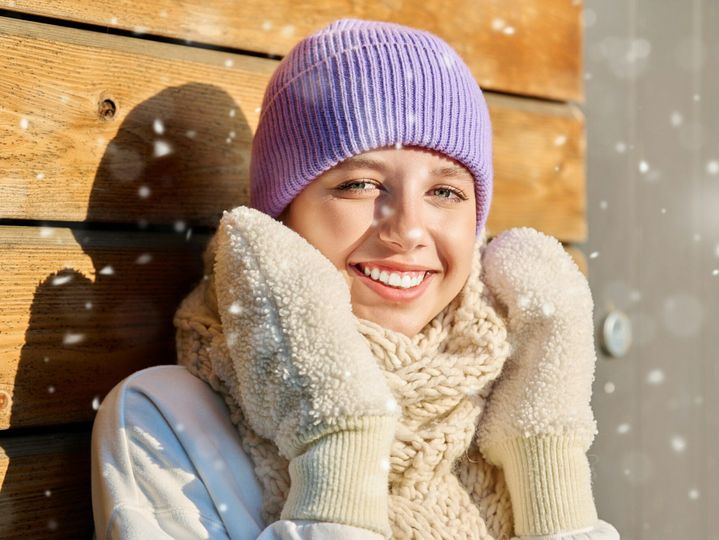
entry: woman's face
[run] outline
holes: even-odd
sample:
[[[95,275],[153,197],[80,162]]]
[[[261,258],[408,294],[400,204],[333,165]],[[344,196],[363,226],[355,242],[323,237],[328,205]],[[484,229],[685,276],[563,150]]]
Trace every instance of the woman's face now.
[[[473,176],[458,162],[434,150],[417,147],[388,147],[353,156],[319,176],[301,192],[279,218],[324,254],[346,278],[355,315],[411,337],[421,331],[462,289],[470,273],[476,230],[476,208]]]

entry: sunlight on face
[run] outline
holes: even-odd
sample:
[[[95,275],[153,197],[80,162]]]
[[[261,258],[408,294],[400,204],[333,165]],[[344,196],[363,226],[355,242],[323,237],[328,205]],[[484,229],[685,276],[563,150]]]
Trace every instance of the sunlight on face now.
[[[458,162],[436,151],[418,147],[397,147],[392,146],[353,156],[319,176],[302,191],[278,218],[306,239],[328,258],[345,275],[350,291],[354,315],[411,337],[421,331],[462,289],[470,272],[476,232],[476,213],[474,183],[471,173]]]

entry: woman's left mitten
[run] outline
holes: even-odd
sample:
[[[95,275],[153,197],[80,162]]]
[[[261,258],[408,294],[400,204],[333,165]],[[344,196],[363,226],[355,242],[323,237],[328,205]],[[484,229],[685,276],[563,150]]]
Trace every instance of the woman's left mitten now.
[[[500,234],[487,245],[482,255],[483,279],[507,321],[508,337],[512,350],[500,376],[495,382],[477,432],[478,445],[488,462],[503,467],[512,500],[516,534],[520,536],[545,534],[591,526],[598,521],[591,489],[591,475],[586,453],[597,431],[590,403],[596,358],[593,334],[593,301],[587,280],[558,240],[531,228],[514,228]]]
[[[388,508],[388,462],[398,411],[387,383],[366,342],[357,329],[357,321],[352,312],[349,289],[342,275],[327,258],[297,233],[264,213],[243,206],[224,213],[218,231],[215,270],[217,300],[235,380],[230,388],[255,432],[275,442],[281,454],[290,460],[291,489],[281,517],[285,519],[305,519],[345,523],[389,535]]]

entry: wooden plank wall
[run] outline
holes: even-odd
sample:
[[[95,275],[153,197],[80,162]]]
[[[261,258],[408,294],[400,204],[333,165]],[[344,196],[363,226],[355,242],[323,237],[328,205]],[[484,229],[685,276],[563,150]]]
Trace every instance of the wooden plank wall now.
[[[299,5],[283,0],[272,3],[249,0],[242,3],[159,0],[153,3],[67,0],[43,1],[0,0],[0,291],[0,532],[0,538],[90,538],[92,525],[89,492],[89,435],[96,408],[106,393],[127,374],[147,366],[175,362],[173,312],[183,297],[201,277],[201,254],[223,211],[248,201],[249,150],[265,85],[283,55],[302,37],[343,16],[399,22],[431,31],[445,38],[466,60],[487,96],[494,130],[495,194],[488,225],[492,236],[509,227],[529,225],[560,238],[584,270],[587,264],[570,244],[586,241],[585,152],[581,66],[581,2],[571,0],[455,1],[449,10],[445,1],[429,0],[421,4],[386,1],[351,2],[310,0]]]

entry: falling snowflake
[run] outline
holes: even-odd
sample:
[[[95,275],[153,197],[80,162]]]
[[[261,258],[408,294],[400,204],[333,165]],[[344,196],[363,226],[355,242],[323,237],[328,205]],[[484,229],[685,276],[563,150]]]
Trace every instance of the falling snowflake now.
[[[158,140],[154,141],[154,157],[159,158],[172,153],[172,146],[167,141],[158,139]]]
[[[617,426],[617,433],[620,434],[624,434],[630,431],[631,427],[630,424],[626,423],[622,423]]]
[[[29,122],[27,118],[22,118],[19,123],[21,129],[25,130],[26,129],[29,127]]]
[[[135,262],[137,264],[143,265],[149,263],[152,259],[152,254],[148,253],[144,253],[140,255],[139,255]]]
[[[111,265],[107,265],[101,269],[99,273],[103,275],[112,275],[114,274],[114,270],[112,266]]]
[[[719,161],[713,160],[712,160],[707,163],[706,168],[707,173],[711,175],[715,175],[719,174]]]
[[[599,204],[600,209],[605,210],[608,208],[608,203],[606,200],[602,200]]]
[[[671,445],[674,451],[678,453],[683,453],[686,448],[686,440],[682,436],[676,435],[671,439]]]
[[[663,369],[653,369],[648,373],[647,378],[647,382],[650,384],[657,385],[662,383],[665,379],[665,375]]]
[[[560,146],[564,145],[567,141],[567,136],[565,135],[559,135],[555,137],[554,141],[554,145],[556,146]]]
[[[382,471],[387,472],[390,470],[390,464],[388,459],[386,458],[382,458],[380,462],[380,467]]]
[[[180,232],[184,231],[186,227],[186,223],[181,220],[179,220],[174,223],[174,228],[176,232]]]
[[[97,411],[99,408],[101,403],[100,400],[99,396],[95,396],[92,401],[92,408]]]
[[[672,126],[677,127],[681,126],[683,122],[683,118],[682,114],[677,111],[673,111],[670,117],[670,121]]]
[[[185,134],[187,138],[194,139],[196,135],[196,131],[194,130],[187,130]]]
[[[74,276],[70,274],[68,275],[63,275],[57,276],[52,279],[52,285],[54,286],[63,285],[71,281],[73,277]]]
[[[598,251],[594,251],[590,253],[589,258],[591,259],[595,259],[599,256],[599,252]]]
[[[233,59],[227,58],[224,63],[225,67],[229,68],[233,66],[234,64],[234,63]]]
[[[605,393],[610,394],[614,393],[615,389],[615,384],[612,382],[606,382],[604,386],[604,389]]]
[[[639,162],[639,167],[638,165],[639,171],[643,174],[644,174],[648,172],[650,168],[648,163],[643,160]]]
[[[79,343],[83,341],[85,337],[85,335],[81,333],[66,333],[63,339],[63,345],[70,345]]]
[[[153,121],[153,130],[155,133],[160,135],[164,133],[164,125],[161,119],[157,118]]]
[[[505,26],[506,24],[504,20],[500,18],[496,18],[492,21],[491,25],[493,30],[498,31],[502,30]]]
[[[45,176],[44,173],[40,172],[36,174],[36,179],[40,180],[44,179]]]
[[[144,186],[140,186],[138,190],[138,195],[142,198],[148,198],[151,192],[150,188],[148,186],[142,185]]]
[[[693,488],[689,490],[688,494],[689,498],[693,500],[697,500],[700,496],[700,493],[698,489],[694,488]]]

